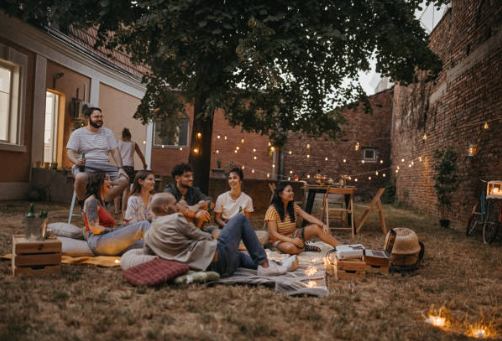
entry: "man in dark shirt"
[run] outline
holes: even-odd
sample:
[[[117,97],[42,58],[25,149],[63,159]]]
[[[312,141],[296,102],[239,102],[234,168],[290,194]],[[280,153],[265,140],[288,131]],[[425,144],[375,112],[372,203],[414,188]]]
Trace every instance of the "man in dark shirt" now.
[[[211,217],[207,209],[208,205],[211,204],[211,198],[203,193],[197,188],[193,186],[193,171],[190,165],[182,163],[175,166],[174,167],[171,174],[175,182],[166,186],[164,192],[167,192],[173,195],[178,203],[178,208],[183,211],[183,207],[193,212],[193,215],[204,221],[209,221]]]

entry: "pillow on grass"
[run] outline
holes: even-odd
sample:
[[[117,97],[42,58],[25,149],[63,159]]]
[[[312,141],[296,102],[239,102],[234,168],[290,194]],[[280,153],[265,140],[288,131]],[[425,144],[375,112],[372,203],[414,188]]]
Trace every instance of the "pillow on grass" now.
[[[57,237],[62,243],[62,254],[65,255],[74,257],[87,256],[94,257],[95,255],[88,245],[86,241],[82,240],[78,240],[70,238],[64,237]]]
[[[53,230],[56,236],[65,237],[73,239],[83,240],[82,229],[72,224],[65,223],[61,222],[56,222],[58,223],[52,223],[47,225],[47,229]]]
[[[154,259],[145,263],[135,266],[124,271],[124,278],[133,285],[141,285],[154,286],[162,284],[178,276],[186,273],[189,271],[189,267],[185,264],[179,262],[162,259]]]
[[[147,262],[157,258],[155,255],[149,255],[143,254],[143,250],[141,249],[132,249],[122,254],[120,263],[123,270],[127,270],[128,269]]]

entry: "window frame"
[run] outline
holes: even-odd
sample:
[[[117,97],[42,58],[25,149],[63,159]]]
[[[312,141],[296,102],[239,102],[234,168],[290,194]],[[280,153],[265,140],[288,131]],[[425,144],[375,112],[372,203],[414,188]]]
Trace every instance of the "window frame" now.
[[[178,140],[176,144],[157,144],[156,141],[156,130],[157,124],[162,123],[159,121],[154,121],[153,126],[153,139],[152,144],[154,148],[168,148],[172,149],[183,148],[188,148],[190,144],[190,120],[188,119],[182,119],[180,120],[180,124],[178,127],[178,132],[180,129],[181,124],[187,124],[187,131],[186,144],[180,144],[179,141],[180,137],[178,134]]]
[[[14,49],[0,43],[0,66],[11,70],[11,80],[9,102],[9,117],[8,140],[0,140],[0,150],[19,152],[26,152],[26,147],[24,143],[25,123],[26,89],[28,57]]]
[[[374,147],[363,147],[362,150],[362,160],[365,160],[363,161],[372,163],[370,162],[376,163],[378,160],[378,148]],[[366,151],[373,151],[374,155],[373,158],[367,158],[366,155]]]

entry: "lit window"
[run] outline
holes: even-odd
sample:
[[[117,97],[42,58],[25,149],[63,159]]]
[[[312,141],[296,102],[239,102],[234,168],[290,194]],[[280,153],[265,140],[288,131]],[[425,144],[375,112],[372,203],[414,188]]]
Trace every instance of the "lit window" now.
[[[163,146],[184,147],[188,147],[189,143],[189,125],[190,121],[186,119],[181,119],[176,136],[172,137],[171,139],[162,135],[163,123],[158,121],[154,123],[154,146]]]
[[[27,61],[27,57],[13,49],[0,44],[0,149],[15,151],[25,151],[25,146],[23,146],[24,120],[24,95]]]
[[[375,148],[363,148],[362,151],[363,156],[362,154],[363,161],[368,162],[376,162],[377,160],[377,149]]]

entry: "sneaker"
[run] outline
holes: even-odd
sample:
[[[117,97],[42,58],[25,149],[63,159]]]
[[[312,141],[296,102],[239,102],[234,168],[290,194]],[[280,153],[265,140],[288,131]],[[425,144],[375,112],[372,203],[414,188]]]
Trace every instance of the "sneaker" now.
[[[280,266],[276,263],[273,261],[269,260],[268,262],[268,266],[269,267],[265,268],[260,265],[258,266],[257,275],[260,276],[276,276],[285,274],[287,272],[287,268]]]
[[[282,267],[286,268],[286,269],[288,272],[293,271],[297,269],[299,265],[299,261],[297,256],[296,255],[292,255],[294,256],[289,257],[282,263]]]

